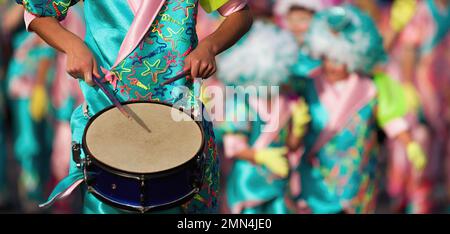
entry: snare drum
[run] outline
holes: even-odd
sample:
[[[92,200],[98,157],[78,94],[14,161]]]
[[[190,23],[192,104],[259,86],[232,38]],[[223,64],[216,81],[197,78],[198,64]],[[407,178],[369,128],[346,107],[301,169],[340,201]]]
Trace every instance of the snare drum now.
[[[84,132],[82,147],[86,155],[83,165],[88,191],[102,201],[114,207],[131,211],[144,212],[181,205],[193,197],[200,189],[205,162],[205,146],[204,133],[200,123],[195,121],[193,117],[170,105],[157,102],[131,102],[122,104],[132,112],[133,119],[126,119],[117,108],[111,107],[97,114],[91,118]],[[174,121],[173,114],[184,117],[183,121]]]

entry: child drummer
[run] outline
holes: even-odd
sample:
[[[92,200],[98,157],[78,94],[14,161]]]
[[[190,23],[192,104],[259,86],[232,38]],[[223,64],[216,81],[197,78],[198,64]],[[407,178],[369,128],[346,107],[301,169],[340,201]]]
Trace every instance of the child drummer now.
[[[306,36],[303,48],[308,55],[321,60],[321,71],[310,78],[296,78],[298,91],[305,99],[308,105],[311,121],[302,143],[305,151],[297,170],[301,176],[291,180],[293,186],[301,189],[291,190],[292,201],[287,205],[295,212],[332,213],[369,213],[374,211],[377,188],[377,126],[381,127],[389,138],[400,139],[408,154],[408,158],[418,170],[424,169],[426,158],[420,146],[410,138],[409,127],[404,119],[406,112],[405,101],[401,95],[400,85],[386,76],[371,76],[375,66],[384,59],[385,53],[381,37],[370,17],[355,7],[347,5],[342,7],[335,7],[318,13],[314,18]],[[288,144],[292,150],[300,146],[295,143],[301,141],[292,134]]]
[[[57,21],[64,19],[70,6],[76,4],[78,0],[19,0],[29,14],[27,18],[29,30],[34,31],[53,47],[67,54],[67,72],[75,78],[80,78],[80,85],[86,101],[85,105],[76,109],[72,116],[72,127],[73,141],[80,143],[84,129],[90,116],[94,115],[111,104],[103,92],[93,85],[93,77],[105,77],[108,89],[114,92],[116,97],[122,101],[153,100],[170,103],[174,102],[171,92],[175,86],[186,86],[192,89],[193,83],[191,79],[179,80],[172,84],[161,88],[161,83],[183,71],[188,72],[188,78],[207,78],[216,72],[215,56],[233,45],[250,27],[252,20],[245,0],[194,0],[178,1],[156,0],[149,1],[139,0],[96,1],[92,0],[84,0],[84,6],[87,30],[85,41],[65,30]],[[197,196],[177,211],[192,213],[206,213],[215,212],[217,208],[218,182],[218,164],[211,123],[205,121],[203,125],[205,130],[205,137],[209,144],[209,154],[203,187]],[[195,32],[197,9],[199,5],[209,12],[218,11],[226,18],[220,28],[199,43]],[[84,201],[84,213],[120,213],[120,210],[103,203],[87,192]],[[82,176],[78,168],[72,163],[70,175],[59,184],[50,198],[50,203],[65,191],[78,183]]]

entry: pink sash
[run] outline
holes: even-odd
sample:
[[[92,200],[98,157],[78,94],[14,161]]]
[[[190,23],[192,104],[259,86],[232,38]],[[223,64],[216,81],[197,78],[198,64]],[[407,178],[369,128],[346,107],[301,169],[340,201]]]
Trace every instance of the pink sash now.
[[[131,54],[133,50],[137,47],[145,35],[149,30],[159,12],[166,1],[164,0],[153,0],[149,1],[139,0],[128,0],[130,7],[133,11],[135,13],[135,17],[122,43],[116,60],[114,64],[111,68],[111,70],[118,66],[127,56]]]
[[[316,153],[345,127],[347,122],[362,108],[376,96],[376,89],[371,80],[365,78],[361,78],[356,75],[351,75],[346,91],[342,96],[337,99],[332,94],[333,91],[328,83],[320,77],[315,79],[315,85],[318,92],[320,100],[327,108],[326,108],[330,116],[327,126],[323,129],[316,142],[309,154],[312,155]]]
[[[101,70],[105,75],[105,80],[108,81],[116,88],[117,84],[117,79],[116,74],[110,71],[119,65],[126,57],[132,53],[134,49],[138,47],[143,38],[150,28],[165,2],[165,0],[153,0],[149,1],[137,0],[127,0],[129,5],[133,12],[135,16],[133,21],[122,43],[115,62],[109,71],[101,66]]]

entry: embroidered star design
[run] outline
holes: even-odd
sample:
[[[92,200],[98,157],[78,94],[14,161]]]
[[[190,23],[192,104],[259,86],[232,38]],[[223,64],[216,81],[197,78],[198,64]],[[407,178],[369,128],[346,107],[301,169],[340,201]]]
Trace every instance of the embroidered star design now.
[[[57,15],[58,18],[62,17],[62,16],[67,14],[68,9],[70,5],[70,1],[66,3],[65,3],[62,1],[58,2],[54,1],[52,4],[55,11],[56,11]],[[61,7],[61,11],[60,9]]]
[[[161,36],[162,36],[162,29],[163,29],[165,25],[159,22],[159,20],[156,20],[152,28],[152,31],[153,33],[156,32]]]
[[[145,62],[144,60],[144,65],[146,66],[147,70],[140,74],[143,76],[146,76],[150,74],[153,74],[152,70],[158,69],[160,65],[161,62],[162,61],[158,59],[155,63],[151,64],[146,60]]]
[[[125,67],[125,61],[123,61],[121,66],[120,71],[118,74],[119,79],[122,80],[124,73],[130,73],[133,71],[129,68]]]
[[[176,63],[176,58],[177,56],[173,54],[169,51],[167,55],[163,57],[165,58],[163,59],[166,59],[166,63],[168,64],[169,67],[172,64]]]

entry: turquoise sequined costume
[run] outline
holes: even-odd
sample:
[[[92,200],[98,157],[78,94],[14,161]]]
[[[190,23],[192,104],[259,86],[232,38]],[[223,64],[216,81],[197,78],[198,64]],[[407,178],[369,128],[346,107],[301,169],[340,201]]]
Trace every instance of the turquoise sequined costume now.
[[[30,109],[30,100],[35,84],[39,62],[43,60],[54,60],[55,56],[55,50],[42,42],[36,34],[27,32],[23,30],[13,37],[13,44],[14,52],[12,60],[9,65],[7,73],[7,90],[12,109],[13,130],[14,140],[14,154],[21,167],[21,172],[19,185],[23,192],[22,196],[26,199],[36,202],[42,202],[44,198],[43,190],[49,177],[49,157],[51,153],[52,129],[49,114],[40,120],[33,119]],[[46,88],[49,89],[54,73],[51,68],[47,73],[47,79]]]
[[[280,93],[272,93],[270,98],[260,90],[254,94],[243,94],[249,95],[249,99],[239,97],[247,89],[259,89],[270,90],[273,86],[280,92],[279,86],[288,80],[290,74],[289,67],[294,63],[297,56],[298,48],[296,41],[292,35],[269,22],[262,20],[256,20],[250,32],[239,41],[237,45],[222,55],[219,59],[219,69],[218,78],[226,85],[243,88],[242,90],[237,88],[238,98],[230,97],[226,102],[226,109],[225,121],[218,124],[217,131],[223,137],[241,137],[247,146],[255,151],[273,148],[280,148],[285,146],[287,135],[287,123],[279,123],[277,135],[272,141],[260,148],[256,147],[259,138],[263,135],[264,126],[269,124],[271,120],[279,117],[285,111],[290,118],[290,112],[282,108],[278,109],[273,106],[268,118],[260,113],[262,109],[260,105],[267,107],[271,101],[278,97]],[[284,195],[287,188],[287,179],[278,177],[271,172],[266,166],[258,165],[246,160],[234,159],[233,165],[230,174],[227,178],[226,194],[229,208],[233,213],[256,214],[282,214],[287,212],[284,200]],[[235,147],[235,143],[227,144],[224,140],[224,148]],[[283,101],[288,102],[286,97],[281,94]],[[225,154],[228,158],[232,156]]]
[[[133,11],[126,0],[108,1],[86,0],[84,4],[85,17],[87,29],[85,41],[95,56],[100,67],[110,70],[112,75],[107,87],[122,101],[149,100],[173,103],[179,100],[180,96],[174,91],[176,86],[186,86],[192,90],[194,84],[183,79],[164,87],[159,85],[166,80],[173,77],[182,71],[184,58],[197,46],[198,41],[195,27],[197,10],[199,0],[169,0],[165,2],[149,30],[135,49],[118,66],[111,70],[122,42],[133,21],[134,16]],[[199,194],[190,202],[174,212],[201,213],[217,212],[219,162],[215,146],[214,136],[211,123],[204,121],[203,125],[209,152],[205,174],[205,182]],[[111,105],[103,92],[97,87],[90,87],[83,81],[79,81],[88,107],[88,113],[84,113],[82,107],[77,108],[73,114],[71,121],[73,140],[80,143],[84,129],[89,118],[105,108]],[[22,2],[28,12],[38,16],[51,16],[59,19],[63,19],[69,7],[77,2],[73,0],[23,0]],[[91,193],[86,193],[84,203],[84,213],[122,213],[122,211],[109,206],[99,201]],[[70,175],[57,188],[54,194],[63,189],[80,177],[80,171],[72,161]],[[222,5],[227,1],[220,1]],[[202,6],[211,6],[206,3]]]
[[[293,81],[298,94],[305,98],[311,118],[307,133],[303,140],[304,152],[300,164],[296,170],[300,176],[295,182],[300,188],[295,194],[291,194],[296,205],[295,212],[330,213],[374,213],[377,190],[378,155],[377,138],[378,128],[383,128],[389,137],[393,137],[409,128],[402,119],[406,114],[405,102],[400,84],[381,74],[370,77],[361,74],[371,74],[374,66],[385,59],[382,39],[371,19],[355,7],[347,5],[343,7],[332,8],[318,13],[314,19],[307,34],[302,55],[293,70],[296,75]],[[310,71],[321,67],[320,63],[323,56],[341,64],[345,64],[351,74],[348,79],[334,83],[329,82],[323,73],[308,79]]]

